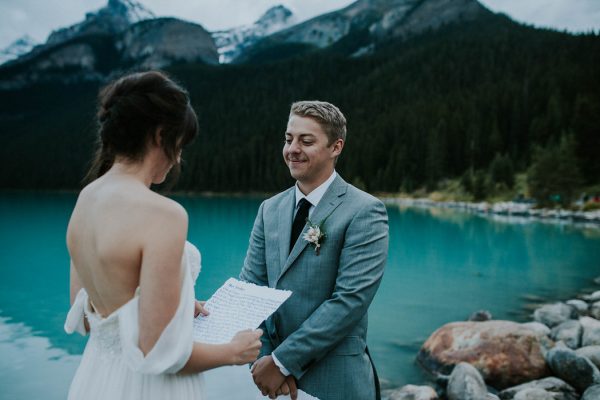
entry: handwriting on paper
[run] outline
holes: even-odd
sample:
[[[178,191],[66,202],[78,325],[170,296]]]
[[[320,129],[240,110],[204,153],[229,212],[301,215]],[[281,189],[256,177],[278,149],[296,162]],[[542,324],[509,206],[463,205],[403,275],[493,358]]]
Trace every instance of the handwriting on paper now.
[[[238,331],[248,329],[255,329],[279,307],[293,292],[255,285],[230,278],[214,293],[204,306],[210,312],[208,316],[200,316],[194,319],[194,341],[211,344],[228,343]]]

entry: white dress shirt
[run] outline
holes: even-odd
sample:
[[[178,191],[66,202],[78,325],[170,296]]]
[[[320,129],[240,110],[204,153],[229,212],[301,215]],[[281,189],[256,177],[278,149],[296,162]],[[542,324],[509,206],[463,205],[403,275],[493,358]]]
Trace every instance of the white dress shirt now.
[[[331,176],[324,182],[319,186],[312,191],[308,195],[304,195],[296,182],[295,189],[295,200],[296,205],[294,215],[294,217],[298,210],[298,204],[302,198],[304,198],[311,203],[311,207],[309,209],[309,217],[311,216],[313,211],[321,200],[323,196],[337,175],[336,171],[334,170]],[[273,352],[271,355],[275,364],[277,365],[283,375],[288,376],[291,374],[285,367],[276,357]]]
[[[324,182],[307,195],[304,195],[296,182],[295,189],[295,197],[296,207],[294,215],[298,212],[298,204],[303,197],[312,204],[309,210],[309,217],[311,216],[313,211],[318,204],[329,187],[337,175],[336,171],[334,170],[331,176]]]

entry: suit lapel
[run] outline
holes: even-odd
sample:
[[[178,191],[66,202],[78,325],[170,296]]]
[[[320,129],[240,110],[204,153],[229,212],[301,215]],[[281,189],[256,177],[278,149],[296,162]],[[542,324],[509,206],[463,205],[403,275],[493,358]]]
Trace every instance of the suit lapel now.
[[[329,217],[342,201],[342,197],[345,193],[347,188],[347,183],[338,175],[332,183],[313,212],[310,218],[311,222],[317,224]],[[280,279],[291,266],[309,243],[302,239],[303,235],[308,229],[308,225],[305,225],[302,232],[289,255],[282,263],[283,266],[276,282]],[[292,218],[288,218],[285,223],[281,223],[280,226],[286,225],[287,229],[285,236],[286,240],[285,243],[280,239],[280,250],[280,254],[287,254],[291,233]],[[295,198],[295,192],[292,190],[292,198]],[[280,238],[283,238],[282,232],[280,230]],[[280,218],[282,210],[280,208]],[[281,252],[285,249],[285,253]]]
[[[278,221],[279,253],[280,259],[278,276],[279,276],[288,256],[289,248],[289,244],[291,236],[291,229],[293,221],[295,196],[295,190],[293,187],[280,203],[278,209]]]

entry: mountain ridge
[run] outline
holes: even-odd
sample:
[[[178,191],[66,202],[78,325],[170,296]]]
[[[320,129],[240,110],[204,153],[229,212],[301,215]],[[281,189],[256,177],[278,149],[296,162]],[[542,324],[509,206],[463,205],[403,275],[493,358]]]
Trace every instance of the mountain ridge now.
[[[177,19],[156,18],[152,12],[133,0],[109,0],[106,6],[95,12],[87,13],[84,21],[52,32],[45,44],[34,47],[31,52],[0,66],[0,88],[18,87],[42,80],[56,78],[73,81],[78,70],[82,80],[103,79],[107,76],[106,71],[95,68],[103,54],[97,54],[93,45],[81,44],[82,38],[103,36],[105,41],[112,37],[114,52],[109,44],[102,46],[114,60],[102,61],[103,65],[114,65],[113,73],[130,69],[161,68],[177,62],[236,63],[269,62],[297,56],[315,50],[330,48],[349,57],[359,57],[372,54],[380,43],[389,40],[403,40],[430,29],[437,29],[445,24],[471,20],[490,12],[476,0],[359,0],[341,9],[323,14],[297,24],[293,12],[281,5],[271,7],[252,25],[209,33],[200,25]],[[130,34],[142,31],[149,24],[165,32],[152,34],[148,32],[143,37]],[[70,76],[60,78],[59,70],[68,68]],[[77,41],[71,52],[62,45]],[[11,79],[11,70],[20,72]],[[133,37],[139,39],[141,43],[134,43]],[[168,24],[148,21],[168,21]],[[49,58],[40,61],[45,55]]]
[[[269,47],[281,47],[286,44],[303,44],[309,48],[322,49],[334,45],[351,34],[351,32],[364,31],[368,36],[354,47],[346,46],[346,53],[350,56],[363,56],[373,52],[379,42],[391,39],[403,40],[431,29],[437,29],[445,24],[469,21],[481,17],[494,14],[476,0],[359,0],[341,9],[320,15],[269,36],[248,49],[247,54],[240,58],[240,62],[256,61],[259,57],[251,53],[265,54]]]

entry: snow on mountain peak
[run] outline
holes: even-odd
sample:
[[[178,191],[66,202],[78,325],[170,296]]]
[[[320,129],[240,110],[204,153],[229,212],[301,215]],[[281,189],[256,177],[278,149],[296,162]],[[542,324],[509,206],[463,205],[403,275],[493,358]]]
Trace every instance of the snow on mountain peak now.
[[[138,2],[131,0],[109,0],[107,6],[97,11],[98,15],[106,14],[113,15],[119,15],[124,17],[132,24],[143,20],[156,18],[155,14]]]
[[[234,60],[242,51],[255,43],[264,37],[289,27],[296,23],[295,15],[289,9],[282,5],[278,5],[268,9],[253,25],[246,25],[222,31],[213,32],[212,35],[219,52],[220,63],[228,63]]]

